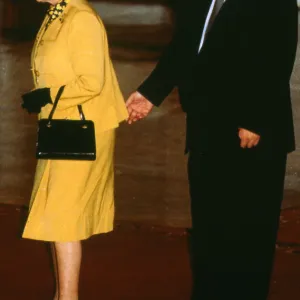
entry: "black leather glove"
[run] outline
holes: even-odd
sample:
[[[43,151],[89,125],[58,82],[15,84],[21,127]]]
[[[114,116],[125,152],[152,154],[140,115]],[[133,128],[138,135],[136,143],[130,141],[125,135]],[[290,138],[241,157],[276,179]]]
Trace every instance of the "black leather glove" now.
[[[39,113],[41,112],[41,108],[48,104],[52,104],[52,102],[50,92],[50,88],[41,88],[32,91],[21,96],[23,100],[22,107],[28,111],[28,113]]]

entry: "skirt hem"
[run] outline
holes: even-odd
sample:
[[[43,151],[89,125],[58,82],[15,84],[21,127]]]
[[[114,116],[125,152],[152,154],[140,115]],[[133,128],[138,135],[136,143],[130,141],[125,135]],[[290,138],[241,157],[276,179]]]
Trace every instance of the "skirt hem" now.
[[[113,231],[113,228],[105,230],[104,230],[93,232],[95,233],[88,234],[81,237],[76,238],[60,239],[62,238],[57,239],[51,238],[44,238],[33,235],[32,236],[27,234],[25,235],[24,233],[22,236],[23,239],[27,239],[40,241],[49,242],[73,242],[86,240],[95,235],[104,234],[105,234],[109,233]]]

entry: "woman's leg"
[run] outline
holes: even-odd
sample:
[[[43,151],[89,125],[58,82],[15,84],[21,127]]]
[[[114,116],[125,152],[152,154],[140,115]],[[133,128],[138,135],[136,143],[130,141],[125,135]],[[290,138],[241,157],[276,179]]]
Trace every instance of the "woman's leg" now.
[[[52,256],[54,270],[55,280],[56,288],[55,286],[55,291],[54,300],[58,300],[59,284],[58,274],[57,257],[55,248],[55,244],[54,243],[50,243],[51,248],[51,252]]]
[[[58,298],[55,298],[55,300],[78,300],[78,290],[81,261],[82,254],[81,243],[80,241],[77,242],[70,242],[64,243],[56,242],[54,243],[56,258],[57,265],[58,283],[57,290]]]

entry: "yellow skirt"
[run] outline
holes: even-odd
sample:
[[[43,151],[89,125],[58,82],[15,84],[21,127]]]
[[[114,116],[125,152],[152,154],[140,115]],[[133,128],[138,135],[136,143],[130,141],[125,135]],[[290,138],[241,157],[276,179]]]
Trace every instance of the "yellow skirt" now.
[[[97,157],[96,161],[77,161],[55,160],[39,160],[37,165],[33,190],[30,203],[29,214],[22,237],[37,240],[57,242],[66,242],[84,240],[95,234],[105,233],[113,230],[114,212],[114,167],[113,163],[115,139],[115,130],[110,130],[96,135],[97,153]]]

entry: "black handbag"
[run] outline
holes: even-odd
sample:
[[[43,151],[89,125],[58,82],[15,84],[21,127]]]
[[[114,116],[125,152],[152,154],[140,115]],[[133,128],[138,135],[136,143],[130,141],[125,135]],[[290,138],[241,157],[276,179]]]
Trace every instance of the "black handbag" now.
[[[81,105],[78,105],[78,109],[80,117],[80,120],[53,119],[53,115],[56,109],[59,100],[64,90],[64,86],[61,86],[58,92],[52,109],[49,115],[48,119],[40,119],[38,123],[38,134],[36,148],[36,157],[39,159],[49,159],[72,160],[96,160],[96,147],[94,123],[90,120],[86,120]]]

